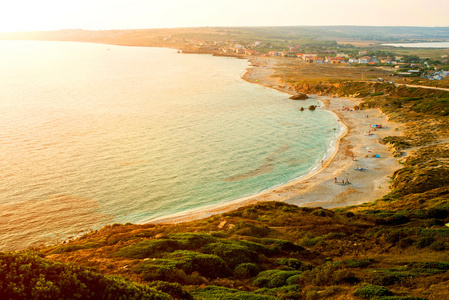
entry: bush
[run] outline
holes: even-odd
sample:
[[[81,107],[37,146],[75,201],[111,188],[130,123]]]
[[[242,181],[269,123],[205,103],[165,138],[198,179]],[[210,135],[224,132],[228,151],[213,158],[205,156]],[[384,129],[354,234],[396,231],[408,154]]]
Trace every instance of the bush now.
[[[434,242],[434,238],[430,237],[420,237],[414,244],[414,246],[419,249],[421,249],[429,246]]]
[[[414,276],[410,274],[406,274],[395,272],[383,272],[379,273],[374,273],[373,277],[369,282],[375,285],[379,285],[384,286],[392,285],[402,281],[403,278],[409,277],[413,277]]]
[[[377,296],[377,297],[384,296],[389,296],[393,294],[393,293],[386,288],[382,286],[374,285],[370,284],[366,284],[359,288],[355,291],[355,295],[364,298],[370,299]]]
[[[245,245],[243,245],[235,241],[224,241],[220,242],[214,243],[209,244],[204,247],[204,251],[207,253],[216,255],[220,257],[227,262],[229,267],[234,268],[238,265],[245,263],[250,263],[258,261],[258,253],[250,249]]]
[[[333,273],[333,282],[336,284],[356,284],[360,282],[360,279],[352,272],[346,269],[342,269],[344,270],[338,270]]]
[[[292,258],[283,258],[282,259],[278,259],[275,263],[280,266],[286,266],[293,269],[298,270],[303,266],[303,264],[300,260]]]
[[[147,284],[148,286],[153,288],[157,290],[158,291],[168,294],[174,298],[175,299],[190,300],[194,300],[193,296],[189,293],[183,290],[181,285],[178,283],[172,283],[161,281],[154,281]]]
[[[301,273],[298,271],[292,271],[272,270],[268,270],[260,273],[257,277],[253,282],[254,285],[260,287],[274,288],[279,287],[286,285],[287,285],[287,279],[295,275],[299,275]]]
[[[301,292],[302,291],[300,286],[295,284],[293,285],[288,285],[276,288],[261,288],[253,292],[256,294],[259,294],[273,296],[278,298],[276,299],[286,299],[291,300],[302,299]]]
[[[121,248],[120,250],[114,253],[115,256],[119,256],[124,257],[141,259],[151,257],[158,257],[162,256],[164,252],[172,252],[182,248],[182,245],[178,241],[166,239],[158,239],[156,240],[145,240],[136,244]]]
[[[237,278],[244,279],[253,277],[257,276],[260,272],[260,270],[258,266],[252,263],[244,263],[237,266],[234,271],[234,276]]]
[[[442,251],[446,250],[446,246],[445,243],[440,241],[435,241],[437,242],[433,242],[429,247],[429,249],[436,251]]]
[[[426,298],[416,297],[408,296],[404,297],[392,296],[384,296],[377,299],[380,300],[429,300]]]
[[[408,238],[404,238],[400,240],[399,239],[398,245],[401,249],[405,249],[411,246],[414,242],[414,240],[410,238],[406,237]]]
[[[0,254],[0,299],[155,299],[165,300],[172,299],[169,295],[159,292],[148,286],[127,281],[122,278],[111,277],[100,274],[82,267],[66,264],[56,263],[43,258],[38,253],[32,252],[8,252]]]
[[[351,268],[364,268],[374,263],[375,261],[374,259],[370,258],[365,258],[360,260],[350,259],[345,261],[346,267]]]
[[[424,268],[432,269],[445,270],[449,270],[449,262],[427,262],[425,263],[416,263],[412,265],[414,266]]]
[[[278,298],[272,296],[264,295],[259,295],[252,293],[224,287],[213,286],[209,286],[204,288],[198,288],[191,291],[191,294],[198,299],[207,300],[215,300],[219,299],[226,300],[277,300]]]
[[[305,250],[305,248],[301,246],[295,244],[289,241],[282,240],[276,239],[264,239],[263,242],[264,244],[273,245],[280,248],[280,250],[284,251],[295,252],[301,252]]]
[[[165,259],[151,260],[144,261],[137,266],[134,270],[137,273],[144,273],[144,280],[169,280],[171,276],[176,269],[182,270],[186,274],[190,274],[194,272],[197,272],[206,277],[215,278],[219,276],[227,276],[231,274],[231,271],[223,259],[215,255],[201,253],[185,250],[179,250],[165,256]],[[183,278],[177,278],[178,281]]]
[[[194,233],[180,233],[176,234],[171,234],[162,239],[157,239],[145,240],[133,245],[122,248],[113,255],[124,257],[141,259],[151,257],[161,257],[164,253],[179,250],[196,250],[210,243],[218,241],[218,239],[208,234]]]
[[[246,236],[259,237],[263,237],[267,236],[270,232],[270,228],[267,226],[260,226],[244,222],[239,222],[237,225],[232,228],[231,232],[238,235]]]

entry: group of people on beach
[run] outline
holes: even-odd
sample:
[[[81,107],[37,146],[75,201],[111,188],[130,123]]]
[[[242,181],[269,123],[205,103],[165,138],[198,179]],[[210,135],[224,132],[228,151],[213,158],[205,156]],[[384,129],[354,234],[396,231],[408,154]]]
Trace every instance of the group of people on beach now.
[[[357,112],[358,110],[359,109],[355,107],[353,108],[343,106],[342,111],[353,111]]]
[[[348,179],[347,177],[346,180],[344,179],[343,178],[340,185],[344,186],[347,185],[351,184]],[[334,181],[335,179],[335,184],[339,184],[339,182],[335,176]]]

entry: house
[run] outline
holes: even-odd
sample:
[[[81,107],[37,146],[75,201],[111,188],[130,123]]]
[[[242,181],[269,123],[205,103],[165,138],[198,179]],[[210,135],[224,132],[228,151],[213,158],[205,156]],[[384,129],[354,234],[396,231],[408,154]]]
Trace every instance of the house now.
[[[303,60],[307,61],[311,59],[313,60],[314,58],[318,56],[318,55],[314,53],[310,53],[308,54],[303,54],[302,57]]]
[[[270,56],[281,56],[282,54],[282,52],[274,51],[269,51],[268,54]]]
[[[244,54],[247,55],[252,56],[260,54],[257,52],[259,51],[248,49],[246,49]]]
[[[344,53],[337,53],[336,56],[339,57],[349,58],[349,55]]]
[[[369,53],[367,52],[369,51],[360,51],[358,54],[361,56],[363,56]]]
[[[371,59],[369,61],[369,62],[374,63],[379,63],[379,61],[376,56],[375,56],[371,57]]]
[[[366,64],[371,61],[371,57],[367,56],[363,56],[365,57],[360,57],[359,59],[359,63],[362,64]]]
[[[360,61],[358,59],[354,58],[349,58],[348,63],[357,63]]]
[[[302,59],[303,53],[296,53],[296,55],[297,57]]]

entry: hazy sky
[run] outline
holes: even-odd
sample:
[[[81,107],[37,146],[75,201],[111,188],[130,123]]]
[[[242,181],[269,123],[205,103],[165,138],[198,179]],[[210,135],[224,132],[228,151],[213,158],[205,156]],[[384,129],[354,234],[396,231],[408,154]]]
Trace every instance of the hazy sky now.
[[[144,0],[2,0],[0,7],[0,31],[18,31],[68,29],[117,29],[216,26],[275,26],[298,25],[354,25],[397,26],[449,26],[449,0],[284,0]]]

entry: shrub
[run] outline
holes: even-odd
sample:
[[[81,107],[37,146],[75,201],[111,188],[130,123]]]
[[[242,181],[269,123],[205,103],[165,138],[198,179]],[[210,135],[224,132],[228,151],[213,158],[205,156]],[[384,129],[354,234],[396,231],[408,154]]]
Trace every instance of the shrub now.
[[[359,288],[355,291],[355,295],[364,298],[370,299],[377,296],[377,297],[384,296],[389,296],[393,294],[393,293],[386,288],[382,286],[374,285],[370,284],[366,284]]]
[[[426,298],[416,297],[408,296],[404,297],[392,296],[384,296],[377,299],[380,300],[429,300]]]
[[[364,268],[374,263],[375,261],[374,259],[370,258],[365,258],[360,260],[350,259],[345,261],[346,267],[351,268]]]
[[[125,257],[141,259],[151,257],[161,257],[166,252],[172,252],[178,250],[196,250],[210,243],[215,242],[219,239],[207,234],[195,233],[178,233],[176,234],[171,234],[162,239],[157,239],[145,240],[133,245],[122,248],[113,255]]]
[[[429,246],[434,242],[434,238],[430,237],[420,237],[414,244],[414,246],[419,249],[421,249]]]
[[[215,242],[219,239],[212,236],[212,235],[200,233],[174,233],[176,234],[171,234],[166,237],[169,239],[174,240],[181,244],[183,250],[193,250],[198,249],[210,243]]]
[[[280,248],[280,250],[284,251],[297,252],[301,252],[305,250],[305,248],[299,245],[297,245],[289,241],[274,239],[264,239],[263,242],[264,244],[273,245],[274,245]]]
[[[209,286],[204,288],[198,288],[191,291],[191,294],[198,299],[207,300],[215,300],[219,299],[228,300],[277,300],[278,298],[272,296],[264,295],[259,295],[252,293],[224,287],[213,286]]]
[[[260,287],[264,287],[271,288],[280,287],[286,285],[287,285],[287,279],[292,276],[300,274],[300,272],[296,271],[269,270],[260,273],[257,277],[253,282],[254,285]]]
[[[335,279],[333,274],[338,270],[342,268],[341,262],[326,262],[325,264],[318,266],[313,269],[308,271],[304,271],[301,276],[301,282],[317,286],[321,286],[333,284]]]
[[[398,246],[399,247],[403,249],[405,249],[411,246],[414,242],[414,240],[410,238],[406,237],[408,238],[404,238],[400,240],[399,239]]]
[[[282,259],[278,259],[275,263],[280,266],[286,266],[293,269],[298,270],[303,266],[303,264],[300,260],[292,258],[283,258]]]
[[[234,276],[237,278],[244,279],[253,277],[257,276],[260,272],[260,270],[258,266],[252,263],[244,263],[237,266],[234,271]]]
[[[165,259],[149,260],[144,261],[137,266],[133,271],[137,273],[144,273],[144,280],[169,280],[176,271],[176,269],[182,270],[186,274],[190,274],[194,272],[197,272],[204,276],[214,278],[221,276],[227,276],[231,274],[231,271],[223,260],[223,259],[215,255],[201,253],[185,250],[179,250],[165,256]],[[174,281],[183,281],[183,278],[175,278]]]
[[[446,246],[445,243],[440,241],[435,241],[437,242],[433,242],[429,247],[429,249],[436,251],[442,251],[446,250]]]
[[[410,277],[414,276],[410,274],[406,274],[395,272],[381,272],[379,273],[374,273],[374,275],[369,282],[375,285],[380,285],[385,286],[392,285],[396,283],[401,282],[403,278]]]
[[[56,263],[43,258],[37,253],[33,252],[22,252],[16,253],[6,252],[0,254],[0,299],[154,299],[167,300],[172,298],[167,294],[159,292],[145,285],[130,282],[122,278],[112,277],[103,275],[79,266],[67,264]]]
[[[190,300],[194,300],[193,296],[189,293],[183,290],[181,285],[178,283],[172,283],[161,281],[154,281],[147,284],[148,286],[153,288],[157,290],[158,291],[168,294],[174,298],[175,299]]]
[[[270,232],[270,228],[267,226],[260,226],[244,222],[239,222],[237,225],[232,228],[231,232],[238,235],[246,236],[259,237],[263,237],[267,236]]]
[[[150,257],[154,256],[159,257],[165,252],[172,252],[182,248],[182,245],[178,242],[173,240],[165,239],[159,239],[155,240],[145,240],[136,244],[121,248],[120,250],[114,253],[115,256],[119,256],[124,257],[141,259]]]
[[[296,284],[292,285],[288,285],[280,287],[274,288],[261,288],[253,292],[256,294],[259,294],[273,296],[278,298],[279,299],[294,300],[299,299],[297,300],[302,299],[301,292],[302,291],[300,286]]]
[[[413,263],[412,265],[413,267],[430,269],[447,270],[449,270],[449,262],[428,262],[424,263]]]
[[[229,267],[234,268],[238,265],[242,263],[249,263],[258,261],[258,253],[250,249],[245,245],[243,245],[235,241],[220,241],[222,242],[213,243],[209,244],[204,247],[204,251],[207,253],[216,255],[220,257],[228,263]]]
[[[360,279],[352,272],[347,269],[342,269],[344,270],[338,270],[333,273],[333,283],[338,284],[356,284],[360,282]]]

